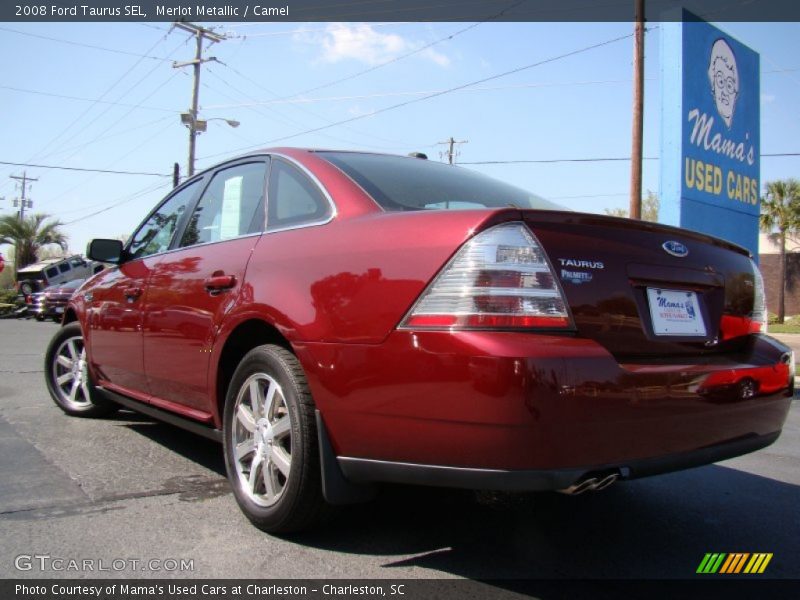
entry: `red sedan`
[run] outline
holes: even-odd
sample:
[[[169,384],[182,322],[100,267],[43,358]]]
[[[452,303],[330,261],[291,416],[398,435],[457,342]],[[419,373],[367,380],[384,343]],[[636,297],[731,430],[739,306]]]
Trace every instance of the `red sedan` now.
[[[246,516],[265,531],[290,531],[310,526],[333,504],[365,500],[379,481],[489,489],[582,491],[600,489],[615,482],[710,463],[763,448],[778,438],[793,396],[794,356],[788,348],[763,334],[766,314],[761,275],[747,251],[723,240],[658,224],[567,211],[532,194],[474,172],[413,157],[281,148],[239,158],[202,172],[176,189],[149,215],[124,247],[116,240],[93,240],[89,258],[116,265],[91,278],[72,298],[46,356],[46,382],[55,401],[68,415],[98,416],[124,405],[221,441],[234,494]]]

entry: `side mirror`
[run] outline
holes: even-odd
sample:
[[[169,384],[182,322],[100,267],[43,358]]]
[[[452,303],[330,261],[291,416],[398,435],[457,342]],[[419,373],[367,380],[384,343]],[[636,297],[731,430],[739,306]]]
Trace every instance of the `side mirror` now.
[[[120,240],[106,239],[94,239],[88,245],[86,254],[89,259],[101,262],[119,264],[121,260],[123,252],[123,244]]]

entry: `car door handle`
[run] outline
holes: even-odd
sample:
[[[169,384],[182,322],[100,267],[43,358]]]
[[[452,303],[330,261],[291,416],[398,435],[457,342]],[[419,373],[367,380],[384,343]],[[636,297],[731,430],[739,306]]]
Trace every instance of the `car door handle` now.
[[[232,275],[217,275],[205,279],[204,286],[207,291],[211,293],[217,293],[234,287],[236,283],[236,278]]]
[[[142,288],[138,287],[128,287],[130,288],[125,288],[123,292],[125,297],[129,299],[134,300],[141,296],[143,292]]]

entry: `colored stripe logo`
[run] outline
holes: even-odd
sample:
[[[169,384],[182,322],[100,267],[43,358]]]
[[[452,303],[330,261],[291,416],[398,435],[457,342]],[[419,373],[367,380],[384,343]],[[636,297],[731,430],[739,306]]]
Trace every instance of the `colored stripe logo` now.
[[[762,574],[766,569],[773,556],[773,553],[706,553],[696,571],[699,574]]]

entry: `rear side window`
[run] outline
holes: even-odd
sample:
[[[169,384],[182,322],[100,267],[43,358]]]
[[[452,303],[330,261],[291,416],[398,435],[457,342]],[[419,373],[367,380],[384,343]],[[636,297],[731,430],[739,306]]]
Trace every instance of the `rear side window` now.
[[[180,244],[183,247],[204,243],[220,241],[262,231],[264,223],[264,194],[266,171],[266,162],[257,162],[233,166],[217,172],[203,194],[189,221]]]
[[[46,276],[49,278],[53,278],[58,276],[58,269],[55,267],[49,267],[46,272]]]
[[[566,210],[560,206],[529,192],[467,169],[416,158],[371,154],[336,152],[321,152],[317,154],[335,165],[352,179],[363,189],[386,211],[426,210],[514,207],[528,209]]]
[[[303,173],[295,167],[281,160],[273,160],[270,176],[268,199],[268,230],[297,226],[322,222],[331,216],[331,207],[318,187]]]
[[[71,270],[71,266],[67,263],[63,263],[58,266],[59,271],[63,274]]]
[[[200,180],[196,180],[174,194],[161,204],[155,212],[147,219],[133,236],[128,249],[129,255],[133,258],[139,258],[166,251],[170,244],[181,217],[197,191],[197,185]]]

